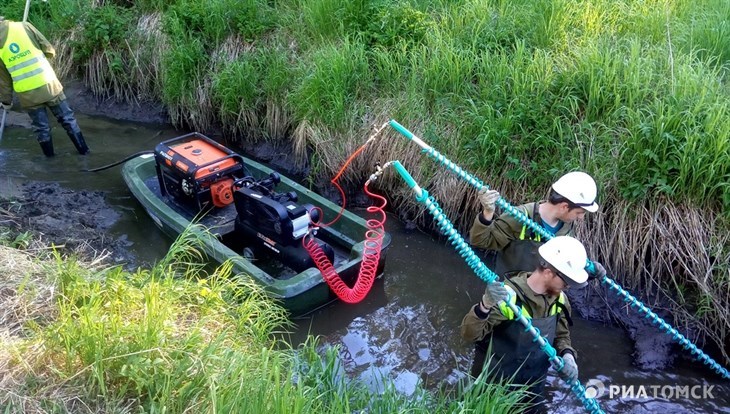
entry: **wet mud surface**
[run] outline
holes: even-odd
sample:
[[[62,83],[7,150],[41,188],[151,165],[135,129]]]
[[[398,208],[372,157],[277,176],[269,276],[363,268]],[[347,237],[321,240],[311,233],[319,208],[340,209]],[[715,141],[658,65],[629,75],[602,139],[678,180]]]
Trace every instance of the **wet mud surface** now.
[[[74,191],[62,187],[57,183],[29,182],[18,187],[11,198],[0,201],[0,225],[14,229],[19,232],[29,231],[38,238],[41,243],[47,246],[54,245],[62,252],[75,254],[87,260],[102,258],[106,263],[132,266],[136,261],[134,255],[128,251],[130,244],[126,239],[110,237],[106,232],[120,219],[120,213],[106,202],[104,193],[99,191]]]
[[[573,312],[584,319],[611,325],[616,324],[624,328],[634,343],[634,363],[638,368],[652,370],[661,370],[671,365],[676,355],[675,343],[670,335],[664,333],[651,323],[634,308],[630,308],[615,292],[610,290],[607,286],[594,281],[594,285],[575,291],[567,290]],[[672,324],[672,316],[655,308],[653,310],[662,318]],[[636,292],[629,292],[635,297],[640,299]]]

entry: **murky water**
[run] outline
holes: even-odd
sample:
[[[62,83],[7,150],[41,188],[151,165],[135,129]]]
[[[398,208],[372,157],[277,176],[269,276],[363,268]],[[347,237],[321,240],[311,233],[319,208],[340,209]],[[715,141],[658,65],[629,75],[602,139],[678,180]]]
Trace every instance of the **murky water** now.
[[[417,231],[407,231],[391,216],[385,226],[394,238],[387,255],[386,277],[376,282],[372,292],[362,303],[355,305],[336,303],[307,317],[298,319],[291,340],[300,342],[309,334],[320,335],[324,343],[340,345],[343,360],[349,373],[376,388],[383,376],[393,379],[397,388],[406,393],[412,392],[418,382],[432,388],[445,382],[452,384],[465,377],[470,363],[471,347],[459,338],[458,329],[462,316],[481,294],[483,285],[451,247]],[[152,150],[159,141],[179,135],[169,127],[121,122],[79,115],[79,120],[93,153],[87,157],[78,156],[62,130],[54,128],[55,158],[47,159],[42,155],[32,132],[22,128],[7,128],[0,143],[0,191],[7,194],[16,185],[28,180],[56,181],[67,187],[79,190],[105,190],[108,201],[123,215],[112,231],[114,237],[126,237],[132,244],[130,249],[142,261],[153,262],[164,254],[171,241],[161,233],[126,189],[118,166],[99,173],[83,173],[78,170],[110,164],[138,151]],[[591,388],[605,412],[628,413],[730,413],[730,383],[708,372],[695,363],[681,362],[672,368],[661,372],[639,370],[632,365],[632,345],[622,330],[577,319],[572,331],[573,344],[579,351],[580,376],[584,384],[590,380]],[[584,413],[581,405],[556,377],[550,376],[548,388],[552,411],[560,413]]]

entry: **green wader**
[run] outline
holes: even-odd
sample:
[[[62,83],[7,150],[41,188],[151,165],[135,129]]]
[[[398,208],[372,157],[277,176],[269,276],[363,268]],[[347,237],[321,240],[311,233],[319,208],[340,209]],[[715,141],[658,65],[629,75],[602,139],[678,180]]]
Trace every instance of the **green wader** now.
[[[471,371],[472,376],[477,377],[483,370],[486,362],[490,344],[492,356],[489,363],[488,372],[496,379],[506,379],[513,378],[510,382],[518,388],[524,385],[528,385],[528,391],[535,395],[526,402],[534,405],[526,412],[531,413],[542,413],[545,409],[545,400],[542,394],[544,387],[546,374],[550,366],[547,356],[540,348],[538,343],[533,340],[533,336],[524,330],[524,326],[516,320],[510,320],[495,326],[493,333],[475,344],[475,356]],[[542,335],[551,345],[554,340],[560,312],[548,317],[532,319],[533,325],[539,329]]]

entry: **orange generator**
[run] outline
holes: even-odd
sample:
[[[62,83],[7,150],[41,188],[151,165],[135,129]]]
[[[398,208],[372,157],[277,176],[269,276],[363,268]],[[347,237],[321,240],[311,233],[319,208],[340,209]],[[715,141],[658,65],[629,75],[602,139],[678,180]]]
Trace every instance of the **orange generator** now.
[[[162,194],[170,196],[182,203],[193,204],[199,211],[212,206],[222,208],[234,202],[232,186],[235,180],[245,176],[243,158],[231,150],[203,135],[198,133],[192,133],[161,142],[155,149],[155,154],[157,173]]]

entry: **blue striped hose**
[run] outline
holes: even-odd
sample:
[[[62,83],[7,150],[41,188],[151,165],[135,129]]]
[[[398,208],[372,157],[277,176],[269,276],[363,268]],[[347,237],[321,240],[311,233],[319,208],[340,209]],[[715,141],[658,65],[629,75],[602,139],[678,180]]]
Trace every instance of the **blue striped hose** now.
[[[488,283],[498,283],[498,276],[487,267],[455,228],[443,212],[437,202],[426,190],[421,188],[399,161],[391,163],[407,184],[416,194],[416,200],[424,204],[429,213],[433,216],[439,228],[444,235],[448,236],[448,240],[478,277]],[[529,332],[548,358],[553,367],[559,372],[563,370],[564,364],[563,359],[558,355],[555,349],[541,334],[539,329],[532,324],[531,318],[524,316],[521,309],[511,302],[509,293],[505,302],[514,313],[517,319],[524,327],[525,332]],[[595,399],[587,397],[585,389],[578,379],[571,381],[566,381],[572,391],[590,413],[595,414],[600,414],[604,413]]]
[[[730,379],[730,372],[705,353],[678,331],[624,289],[616,282],[606,275],[601,279],[601,283],[606,284],[634,308],[638,308],[639,312],[652,323],[669,335],[695,358],[726,379]],[[457,165],[392,119],[389,124],[400,133],[418,144],[427,155],[446,167],[478,190],[483,188],[490,189],[484,183]],[[555,236],[532,220],[525,214],[500,197],[496,204],[523,224],[527,226],[547,240]],[[588,260],[585,269],[592,274],[595,269],[592,261]]]

